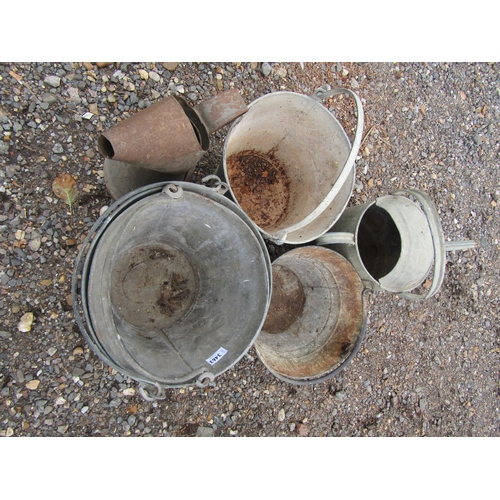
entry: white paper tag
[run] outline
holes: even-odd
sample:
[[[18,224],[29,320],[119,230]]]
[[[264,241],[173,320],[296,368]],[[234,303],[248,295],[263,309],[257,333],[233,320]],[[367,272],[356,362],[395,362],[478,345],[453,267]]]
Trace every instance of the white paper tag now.
[[[212,356],[205,360],[212,366],[216,364],[228,351],[222,347],[217,351],[212,355]]]

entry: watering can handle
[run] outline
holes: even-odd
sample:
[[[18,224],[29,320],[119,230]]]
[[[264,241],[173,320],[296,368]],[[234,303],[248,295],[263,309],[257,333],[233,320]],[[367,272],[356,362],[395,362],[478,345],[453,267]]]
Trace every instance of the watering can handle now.
[[[436,208],[429,196],[421,191],[412,189],[404,189],[391,193],[394,195],[411,195],[419,201],[427,218],[432,237],[434,249],[434,272],[432,284],[426,293],[422,294],[418,294],[405,292],[397,294],[401,297],[412,300],[420,300],[432,297],[441,287],[444,277],[446,261],[446,251],[444,238],[442,228]]]
[[[287,228],[286,231],[280,232],[275,235],[275,240],[284,241],[287,234],[307,226],[323,213],[328,207],[339,193],[346,181],[354,165],[361,143],[364,124],[364,114],[362,104],[360,99],[355,93],[348,89],[344,88],[337,88],[331,89],[327,85],[326,88],[318,88],[311,96],[314,100],[319,101],[338,94],[346,94],[353,98],[356,104],[357,120],[357,126],[355,135],[350,153],[342,170],[331,190],[312,213],[299,222]]]
[[[415,300],[419,300],[432,297],[438,291],[442,284],[444,277],[446,261],[446,252],[449,251],[473,249],[479,246],[478,241],[468,240],[462,240],[445,242],[441,225],[437,211],[430,198],[424,193],[418,190],[408,189],[404,189],[391,193],[395,195],[409,194],[415,197],[420,203],[427,217],[433,241],[435,257],[434,262],[435,269],[432,284],[426,294],[401,293],[397,294],[405,298]]]

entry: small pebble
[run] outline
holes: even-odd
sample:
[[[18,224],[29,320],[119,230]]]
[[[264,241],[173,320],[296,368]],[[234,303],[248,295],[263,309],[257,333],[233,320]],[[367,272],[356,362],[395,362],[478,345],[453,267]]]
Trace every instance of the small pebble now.
[[[167,70],[170,71],[174,71],[177,67],[179,63],[177,62],[165,62],[161,65]]]
[[[31,331],[32,324],[34,320],[34,314],[31,312],[29,312],[24,314],[21,318],[20,322],[18,324],[18,330],[21,332],[27,332]]]
[[[297,425],[297,431],[298,435],[304,437],[308,435],[308,427],[306,424],[300,423],[298,424]]]
[[[154,81],[157,82],[159,82],[161,77],[160,76],[159,74],[154,71],[150,71],[148,74],[149,78]]]
[[[278,76],[280,76],[282,78],[286,78],[287,74],[287,72],[286,68],[280,67],[277,71]]]
[[[263,74],[263,75],[267,77],[271,72],[271,67],[268,62],[264,62],[263,64],[262,62],[261,70]]]
[[[200,426],[200,427],[197,428],[197,433],[195,434],[199,437],[213,437],[214,433],[214,429],[213,428]]]
[[[50,76],[45,77],[44,82],[45,83],[50,86],[56,88],[60,86],[61,81],[60,77],[54,75],[50,75]]]
[[[30,240],[28,244],[29,248],[34,252],[36,252],[40,249],[41,245],[41,238],[35,238],[31,240]]]
[[[30,390],[36,390],[38,387],[40,383],[40,380],[39,380],[34,379],[26,383],[26,388]]]

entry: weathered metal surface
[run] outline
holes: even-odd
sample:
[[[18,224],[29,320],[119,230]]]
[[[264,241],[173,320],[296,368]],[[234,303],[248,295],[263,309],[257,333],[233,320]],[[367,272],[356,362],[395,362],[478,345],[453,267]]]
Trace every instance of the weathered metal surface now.
[[[153,331],[158,335],[162,328],[168,327],[180,319],[195,299],[197,286],[197,280],[192,266],[183,253],[165,243],[153,242],[147,244],[135,246],[120,254],[113,266],[110,275],[110,300],[115,314],[132,325],[138,327],[139,331]]]
[[[270,300],[272,281],[270,260],[262,237],[250,219],[232,202],[221,194],[224,186],[220,182],[213,188],[182,182],[156,184],[140,189],[118,200],[96,224],[85,241],[77,261],[77,274],[82,277],[73,282],[75,313],[79,325],[94,351],[109,365],[143,384],[157,388],[207,384],[236,363],[253,344],[265,320]]]
[[[297,318],[302,313],[305,302],[305,293],[301,282],[295,273],[287,267],[276,264],[272,267],[273,277],[272,297],[269,311],[263,327],[263,331],[273,334],[285,331]]]
[[[428,195],[418,189],[403,189],[389,195],[378,198],[373,202],[347,208],[338,221],[329,231],[316,240],[316,244],[323,245],[340,253],[349,260],[370,289],[391,291],[407,299],[418,300],[432,297],[439,289],[444,278],[447,251],[477,248],[479,243],[475,241],[445,242],[437,210]],[[409,291],[420,286],[429,274],[434,261],[431,285],[424,293],[409,293]],[[416,201],[409,200],[408,195],[412,196]]]
[[[277,92],[265,95],[250,103],[248,111],[231,126],[226,137],[223,154],[223,175],[231,190],[231,196],[245,210],[267,238],[279,243],[300,244],[312,241],[328,230],[340,216],[348,201],[352,191],[355,174],[354,163],[359,146],[363,125],[363,113],[360,99],[348,89],[336,89],[335,93],[347,93],[355,99],[358,121],[352,149],[345,131],[330,111],[317,100],[307,96],[291,92]],[[257,184],[253,180],[256,166],[270,177],[261,177],[261,182]],[[282,173],[271,180],[272,170],[278,171],[277,165]]]
[[[112,198],[116,200],[134,190],[155,183],[169,181],[187,181],[191,179],[194,168],[193,166],[188,172],[170,173],[160,172],[139,166],[113,160],[105,159],[103,168],[104,174],[105,185]]]
[[[211,134],[227,125],[235,119],[245,113],[248,109],[246,103],[237,89],[233,89],[222,92],[211,98],[204,100],[193,108],[205,126],[208,133]]]
[[[352,265],[343,257],[337,253],[322,247],[301,247],[288,252],[273,262],[273,294],[265,324],[255,344],[258,355],[268,369],[279,378],[292,383],[314,383],[334,375],[345,367],[359,347],[365,329],[365,314],[363,300],[363,285]],[[304,294],[304,304],[300,307],[300,295]],[[284,313],[287,309],[292,314],[287,320]],[[300,291],[297,285],[297,279],[301,283]],[[289,272],[282,272],[285,267]]]
[[[318,244],[325,245],[346,257],[356,269],[359,275],[375,289],[381,289],[398,293],[408,291],[420,285],[429,273],[434,255],[432,234],[426,216],[416,204],[404,196],[387,195],[373,202],[347,208],[339,220],[330,231],[317,240]],[[336,238],[345,232],[353,234],[353,243],[337,242]]]
[[[191,170],[209,148],[209,134],[223,127],[247,111],[247,107],[242,97],[236,89],[230,89],[204,101],[194,107],[189,106],[180,96],[169,96],[128,118],[101,134],[98,140],[98,147],[101,154],[106,158],[164,173],[177,174]]]
[[[106,131],[99,137],[98,144],[100,153],[107,158],[166,173],[177,173],[189,170],[200,160],[205,151],[202,147],[203,141],[208,150],[208,135],[203,127],[195,128],[179,99],[169,96],[128,118]],[[206,136],[205,142],[199,134]]]

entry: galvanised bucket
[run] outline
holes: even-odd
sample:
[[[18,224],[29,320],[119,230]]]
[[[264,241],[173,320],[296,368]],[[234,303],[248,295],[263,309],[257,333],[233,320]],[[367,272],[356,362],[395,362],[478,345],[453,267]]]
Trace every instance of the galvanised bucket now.
[[[303,385],[317,383],[334,377],[348,365],[358,351],[366,331],[366,312],[364,304],[364,285],[352,265],[341,255],[324,247],[306,246],[290,250],[272,263],[273,287],[270,307],[263,327],[255,343],[255,347],[260,360],[276,377],[289,383]]]
[[[135,191],[115,202],[93,227],[80,251],[73,278],[73,296],[75,316],[83,335],[96,354],[110,366],[140,383],[141,394],[146,398],[162,398],[164,388],[193,385],[204,387],[212,383],[214,378],[234,365],[250,348],[263,325],[269,305],[272,285],[271,264],[262,236],[247,216],[223,194],[227,187],[216,177],[214,187],[182,182],[155,184]]]
[[[353,189],[355,174],[354,164],[360,146],[364,120],[362,104],[358,96],[348,89],[339,88],[331,90],[319,88],[311,97],[291,92],[277,92],[265,95],[252,102],[248,107],[248,111],[234,122],[227,134],[224,146],[221,178],[229,184],[231,196],[259,228],[265,237],[279,243],[301,244],[315,240],[330,228],[340,216],[346,206]],[[347,95],[355,101],[357,114],[357,128],[352,147],[344,130],[332,113],[320,101],[337,94]]]

